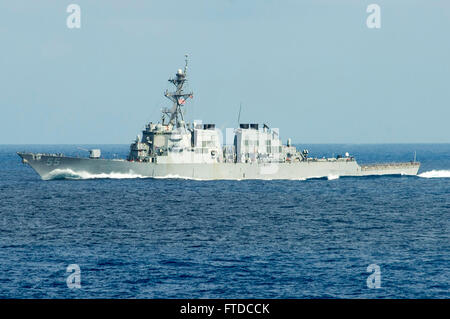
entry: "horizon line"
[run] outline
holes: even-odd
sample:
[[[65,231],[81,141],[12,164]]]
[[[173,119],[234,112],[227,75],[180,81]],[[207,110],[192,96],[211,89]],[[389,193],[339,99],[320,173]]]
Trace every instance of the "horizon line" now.
[[[450,142],[302,142],[300,143],[296,142],[292,142],[293,145],[309,144],[320,145],[340,145],[344,144],[349,145],[397,145],[430,144],[450,144]],[[130,145],[123,143],[0,143],[0,145],[10,146],[17,145]],[[231,144],[223,144],[223,146],[228,145],[233,145]]]

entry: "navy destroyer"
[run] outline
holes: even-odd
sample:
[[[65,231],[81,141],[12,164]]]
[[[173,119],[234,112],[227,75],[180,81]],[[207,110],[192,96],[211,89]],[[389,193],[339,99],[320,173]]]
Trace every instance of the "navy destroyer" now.
[[[326,158],[310,158],[308,150],[297,150],[289,138],[286,144],[282,143],[277,129],[273,129],[266,125],[240,123],[238,128],[234,129],[232,145],[222,145],[222,133],[212,124],[204,124],[199,121],[185,122],[186,103],[193,97],[193,93],[184,91],[187,80],[188,61],[186,57],[184,69],[180,69],[169,81],[175,87],[173,91],[167,91],[163,94],[172,102],[172,107],[162,109],[161,119],[156,123],[147,123],[141,135],[131,144],[128,157],[123,159],[110,159],[102,158],[100,149],[91,149],[89,157],[84,158],[44,153],[18,152],[24,163],[28,164],[45,180],[67,176],[85,176],[108,177],[116,175],[156,178],[178,178],[208,180],[227,179],[235,180],[252,179],[282,179],[335,178],[341,176],[391,175],[417,175],[420,164],[415,161],[400,163],[387,163],[367,165],[359,165],[353,156],[347,153],[341,156]]]

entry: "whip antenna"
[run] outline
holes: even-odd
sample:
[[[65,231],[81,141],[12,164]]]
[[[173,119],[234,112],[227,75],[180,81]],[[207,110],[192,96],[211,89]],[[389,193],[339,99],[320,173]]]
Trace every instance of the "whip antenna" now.
[[[240,106],[238,116],[238,121],[237,122],[239,123],[237,123],[239,127],[240,122],[240,118],[241,114],[242,103],[240,103]]]

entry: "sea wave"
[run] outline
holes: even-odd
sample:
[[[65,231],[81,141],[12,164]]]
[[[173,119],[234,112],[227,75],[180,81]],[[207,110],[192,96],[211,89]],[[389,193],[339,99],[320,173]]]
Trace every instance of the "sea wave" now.
[[[334,180],[339,178],[339,175],[333,175],[331,174],[327,176],[327,179],[330,180]]]
[[[450,170],[433,170],[431,171],[427,171],[417,175],[420,177],[425,178],[449,178],[450,176]]]
[[[128,173],[120,173],[116,172],[106,173],[94,174],[84,171],[74,171],[70,169],[56,169],[47,174],[43,179],[47,180],[64,179],[74,180],[95,179],[121,179],[144,178],[148,177],[143,175],[137,174],[130,170]]]

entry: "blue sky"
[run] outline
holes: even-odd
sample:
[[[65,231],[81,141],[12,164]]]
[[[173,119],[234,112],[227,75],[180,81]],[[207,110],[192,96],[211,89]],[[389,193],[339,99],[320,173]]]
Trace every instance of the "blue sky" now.
[[[267,123],[272,127],[278,127],[284,140],[290,136],[295,143],[385,143],[450,142],[450,0],[426,0],[367,1],[363,0],[247,1],[119,1],[104,0],[38,1],[9,0],[0,2],[0,35],[1,43],[0,66],[0,144],[31,143],[129,143],[141,130],[146,122],[159,119],[161,107],[169,105],[162,92],[170,86],[166,80],[184,65],[184,53],[190,54],[190,86],[194,93],[194,100],[187,105],[187,120],[199,119],[223,128],[236,126],[240,102],[242,107],[241,122]],[[66,8],[71,2],[81,6],[81,29],[69,29],[66,25]],[[381,6],[381,29],[369,29],[366,25],[366,8],[371,2]]]

